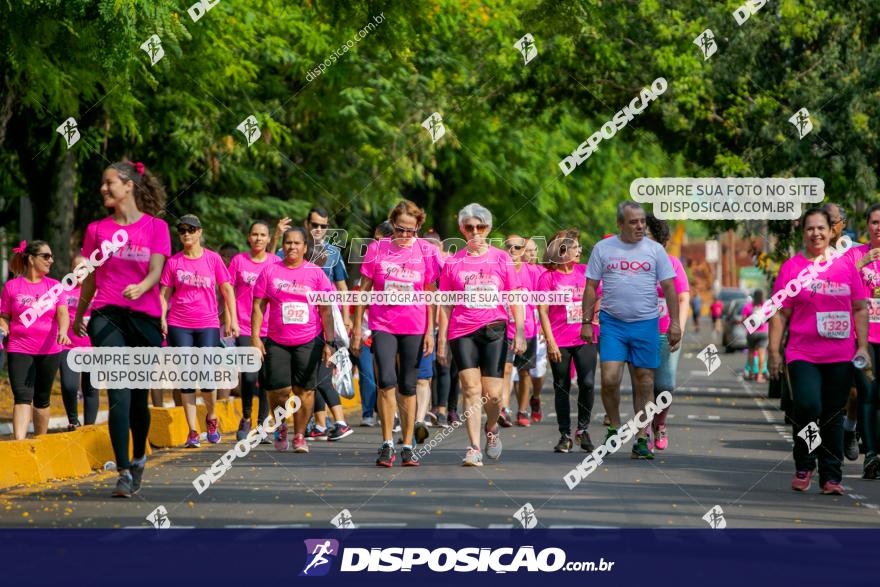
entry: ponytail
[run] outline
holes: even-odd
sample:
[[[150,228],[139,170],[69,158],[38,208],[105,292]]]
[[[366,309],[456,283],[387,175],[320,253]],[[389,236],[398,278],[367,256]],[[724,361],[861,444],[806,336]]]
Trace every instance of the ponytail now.
[[[28,257],[37,255],[43,246],[48,246],[48,242],[41,240],[34,240],[29,243],[24,241],[17,247],[13,249],[13,255],[10,260],[9,267],[13,274],[17,276],[24,274],[28,267]]]
[[[152,216],[157,217],[163,214],[166,200],[165,190],[158,178],[154,175],[140,162],[123,161],[112,164],[110,168],[116,170],[122,181],[132,181],[134,185],[134,193],[136,205],[139,210]]]

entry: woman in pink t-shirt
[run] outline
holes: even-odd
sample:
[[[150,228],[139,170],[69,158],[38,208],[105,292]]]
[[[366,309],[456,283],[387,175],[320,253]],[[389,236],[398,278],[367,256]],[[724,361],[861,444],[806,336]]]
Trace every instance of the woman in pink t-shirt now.
[[[248,231],[247,241],[251,251],[237,254],[231,260],[228,267],[231,285],[234,289],[240,333],[236,340],[236,346],[250,346],[251,332],[251,314],[253,303],[253,288],[260,273],[271,264],[281,262],[277,255],[267,253],[270,228],[268,222],[260,220],[252,223]],[[269,414],[268,399],[263,385],[258,385],[258,380],[262,380],[263,370],[258,373],[241,373],[241,384],[242,416],[236,436],[237,440],[244,440],[251,428],[252,408],[253,398],[255,394],[259,397],[258,421],[262,422]],[[268,328],[268,322],[264,322],[259,334],[264,343]]]
[[[789,338],[784,352],[794,401],[789,414],[796,440],[793,449],[796,472],[791,484],[793,491],[808,491],[818,458],[820,486],[823,494],[843,495],[841,465],[844,457],[842,419],[853,377],[853,359],[858,356],[870,364],[868,349],[868,317],[864,289],[858,272],[850,257],[839,253],[848,237],[841,239],[836,250],[830,246],[831,218],[824,210],[814,208],[806,211],[802,219],[804,249],[781,266],[774,288],[774,296],[780,292],[781,306],[771,319],[769,339],[769,374],[776,379],[783,371],[780,346],[786,325],[789,329]],[[776,302],[772,298],[761,308],[765,316]]]
[[[512,342],[515,332],[515,325],[512,312],[509,311],[507,328],[508,348],[504,373],[504,381],[502,389],[502,408],[498,422],[503,427],[512,427],[512,420],[509,409],[510,387],[514,368],[518,375],[516,393],[518,408],[516,420],[517,425],[525,427],[530,426],[529,416],[526,410],[529,393],[530,371],[537,367],[538,325],[535,317],[536,307],[532,304],[523,305],[523,320],[526,349],[522,355],[514,355]],[[505,247],[514,263],[514,269],[520,284],[519,290],[530,292],[537,291],[538,279],[544,271],[540,266],[526,262],[525,250],[528,240],[513,233],[505,241]]]
[[[73,331],[80,336],[88,335],[93,347],[160,347],[163,339],[160,325],[161,307],[158,284],[166,258],[170,255],[170,238],[167,223],[156,217],[164,211],[165,191],[158,179],[141,163],[125,161],[113,164],[104,171],[100,191],[104,207],[111,210],[111,215],[89,224],[86,230],[81,254],[91,260],[101,260],[101,264],[83,280]],[[140,490],[146,460],[145,451],[150,424],[147,389],[108,389],[108,425],[118,473],[114,497],[129,498]],[[127,238],[122,249],[104,258],[102,249],[106,242],[114,242],[113,237],[124,233]],[[134,460],[129,458],[129,436]],[[84,319],[92,304],[87,327]]]
[[[67,333],[69,322],[67,307],[57,294],[46,295],[52,287],[59,285],[59,281],[46,277],[54,260],[50,248],[46,241],[36,240],[29,243],[23,242],[13,250],[14,254],[10,264],[11,271],[17,276],[6,283],[0,295],[0,330],[8,333],[7,353],[10,382],[14,398],[13,419],[13,433],[16,440],[25,439],[32,415],[35,435],[47,434],[50,414],[50,398],[52,385],[60,364],[62,346],[70,343]]]
[[[403,442],[401,454],[402,466],[419,466],[419,461],[413,451],[413,436],[420,443],[428,436],[424,422],[416,422],[417,408],[416,390],[421,359],[433,353],[434,343],[433,305],[415,304],[405,305],[369,304],[369,327],[372,332],[372,352],[376,369],[379,409],[383,442],[378,451],[377,466],[391,467],[396,459],[392,433],[395,413],[399,410]],[[393,238],[385,238],[369,243],[361,270],[361,291],[402,292],[432,291],[440,272],[438,248],[415,236],[426,218],[424,211],[410,201],[404,200],[394,207],[388,216],[394,231]],[[355,315],[351,352],[358,356],[361,350],[361,326],[366,305],[357,305]]]
[[[282,236],[283,262],[270,264],[259,275],[253,290],[253,302],[251,318],[251,345],[259,349],[264,357],[265,385],[271,409],[284,406],[292,392],[301,399],[301,406],[294,416],[294,431],[293,448],[296,453],[309,453],[304,431],[313,411],[319,361],[327,367],[336,347],[331,306],[309,303],[308,295],[313,292],[335,292],[335,288],[321,267],[305,260],[315,257],[305,227],[294,226],[287,229]],[[289,447],[287,423],[275,422],[275,449],[285,452]],[[265,344],[260,335],[267,307],[269,311],[267,336]],[[263,422],[263,429],[268,429],[268,419]]]
[[[563,293],[570,292],[573,300],[568,304],[540,305],[539,312],[554,384],[555,405],[560,439],[553,451],[566,453],[572,450],[570,394],[573,362],[578,387],[577,406],[577,423],[575,441],[584,451],[592,452],[594,447],[588,431],[594,403],[594,384],[597,361],[597,348],[595,344],[588,344],[580,339],[583,294],[586,283],[586,265],[579,263],[581,250],[579,230],[573,228],[557,232],[549,244],[545,256],[547,271],[540,277],[537,290]]]
[[[464,207],[458,214],[459,227],[468,245],[445,260],[441,273],[439,290],[450,292],[462,292],[467,296],[466,303],[442,306],[437,347],[438,361],[448,365],[450,352],[459,370],[465,412],[469,414],[466,422],[469,444],[463,462],[463,466],[482,466],[483,455],[480,449],[480,413],[484,405],[488,420],[485,428],[487,456],[492,459],[500,458],[502,447],[497,419],[500,414],[504,367],[507,353],[507,304],[494,302],[501,293],[518,289],[519,281],[509,254],[488,244],[487,238],[491,230],[492,216],[489,209],[474,203]],[[512,305],[516,332],[513,339],[514,354],[520,355],[525,349],[522,305]]]
[[[99,406],[99,399],[98,390],[91,385],[91,378],[88,372],[81,373],[72,370],[67,363],[67,357],[71,349],[78,347],[91,347],[89,337],[76,335],[71,324],[67,334],[71,342],[65,346],[62,352],[60,368],[62,397],[68,419],[68,431],[74,430],[81,425],[78,416],[78,393],[82,392],[84,408],[84,424],[90,425],[95,423]],[[70,316],[75,314],[78,306],[81,290],[80,286],[62,294]],[[71,265],[72,270],[86,260],[80,255],[75,255]],[[88,307],[83,320],[88,321],[90,313]]]
[[[211,348],[220,346],[220,339],[217,297],[218,290],[224,300],[224,336],[237,337],[239,333],[235,296],[223,259],[219,254],[201,246],[203,232],[200,220],[194,215],[186,214],[177,221],[177,231],[184,249],[171,257],[165,265],[160,281],[163,306],[162,331],[167,334],[169,347]],[[201,445],[198,429],[195,389],[181,389],[183,404],[189,430],[184,448],[196,448]],[[206,406],[206,418],[207,440],[213,444],[220,443],[221,437],[215,410],[217,391],[201,389]]]

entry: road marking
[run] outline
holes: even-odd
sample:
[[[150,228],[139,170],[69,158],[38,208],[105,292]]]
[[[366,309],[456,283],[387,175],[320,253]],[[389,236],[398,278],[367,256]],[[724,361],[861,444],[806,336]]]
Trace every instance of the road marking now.
[[[717,415],[708,415],[704,416],[692,414],[688,414],[688,419],[692,420],[696,420],[701,421],[699,420],[717,421],[721,419],[721,417]]]

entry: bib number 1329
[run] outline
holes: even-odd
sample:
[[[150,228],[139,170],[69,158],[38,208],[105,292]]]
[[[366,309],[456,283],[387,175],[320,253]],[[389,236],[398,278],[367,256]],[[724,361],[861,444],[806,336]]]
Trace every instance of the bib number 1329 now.
[[[818,332],[821,337],[835,339],[846,339],[850,337],[851,327],[850,316],[848,312],[817,312],[816,315]]]

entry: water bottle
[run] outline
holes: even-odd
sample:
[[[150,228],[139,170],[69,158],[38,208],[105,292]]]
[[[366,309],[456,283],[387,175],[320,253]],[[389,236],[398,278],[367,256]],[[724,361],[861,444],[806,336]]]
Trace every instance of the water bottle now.
[[[114,471],[116,470],[116,466],[115,462],[111,461],[106,461],[102,468],[106,471]]]
[[[869,382],[874,382],[874,377],[872,369],[868,364],[867,359],[861,355],[857,355],[853,358],[852,363],[856,369],[862,370]]]

